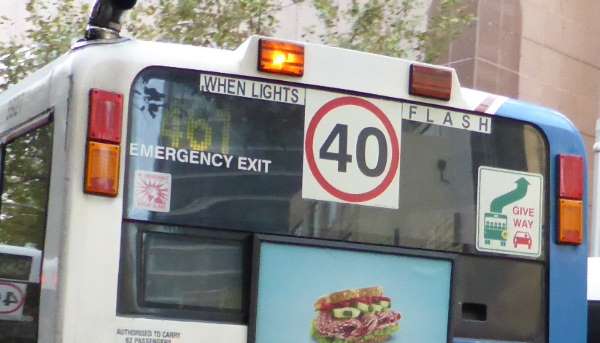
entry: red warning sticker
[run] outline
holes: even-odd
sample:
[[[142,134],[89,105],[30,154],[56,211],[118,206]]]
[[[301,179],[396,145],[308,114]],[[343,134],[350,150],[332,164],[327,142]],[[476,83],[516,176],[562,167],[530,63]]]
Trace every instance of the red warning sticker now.
[[[134,208],[158,212],[170,212],[171,188],[171,174],[138,170],[135,173],[135,182]]]

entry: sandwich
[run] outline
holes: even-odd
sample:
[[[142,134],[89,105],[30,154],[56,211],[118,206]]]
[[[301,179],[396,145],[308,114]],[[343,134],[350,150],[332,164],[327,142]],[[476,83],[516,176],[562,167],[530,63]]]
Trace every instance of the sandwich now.
[[[383,287],[370,287],[359,289],[350,289],[332,293],[326,296],[321,297],[315,302],[314,306],[317,315],[312,324],[312,336],[317,343],[381,343],[387,341],[399,328],[398,322],[402,316],[391,308],[391,298],[383,296]]]

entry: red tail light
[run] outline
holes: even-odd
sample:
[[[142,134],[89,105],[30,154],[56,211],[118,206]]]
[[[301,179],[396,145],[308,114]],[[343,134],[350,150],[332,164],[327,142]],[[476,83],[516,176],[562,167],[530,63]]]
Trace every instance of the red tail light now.
[[[568,155],[559,155],[559,196],[562,198],[578,200],[582,200],[583,194],[583,176],[584,178],[583,169],[584,165],[582,156]]]
[[[113,143],[120,144],[121,137],[123,98],[121,94],[95,89],[90,90],[90,107],[89,118],[88,139]]]

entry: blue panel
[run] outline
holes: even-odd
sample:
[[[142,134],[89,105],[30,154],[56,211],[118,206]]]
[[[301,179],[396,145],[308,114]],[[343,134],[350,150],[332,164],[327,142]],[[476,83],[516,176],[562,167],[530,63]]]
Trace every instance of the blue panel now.
[[[588,228],[587,181],[587,159],[583,141],[579,133],[572,123],[561,114],[551,110],[517,101],[509,100],[498,111],[499,116],[521,120],[535,124],[544,132],[549,143],[550,171],[550,188],[549,204],[551,213],[549,227],[550,233],[549,272],[549,343],[585,343],[587,339],[587,312],[586,289],[587,257],[587,229],[584,235],[584,244],[577,246],[560,245],[556,244],[557,219],[557,154],[575,154],[585,157],[584,216],[585,220],[584,225]]]

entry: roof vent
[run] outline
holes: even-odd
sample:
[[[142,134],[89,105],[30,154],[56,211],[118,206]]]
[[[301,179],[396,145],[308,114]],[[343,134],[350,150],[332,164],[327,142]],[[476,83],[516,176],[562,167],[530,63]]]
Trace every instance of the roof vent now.
[[[121,17],[124,12],[133,8],[138,0],[97,0],[93,8],[88,22],[88,26],[85,35],[85,40],[89,41],[93,40],[116,39],[120,38],[121,22]]]

